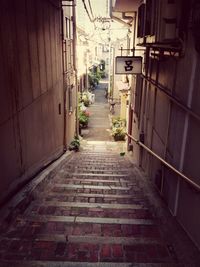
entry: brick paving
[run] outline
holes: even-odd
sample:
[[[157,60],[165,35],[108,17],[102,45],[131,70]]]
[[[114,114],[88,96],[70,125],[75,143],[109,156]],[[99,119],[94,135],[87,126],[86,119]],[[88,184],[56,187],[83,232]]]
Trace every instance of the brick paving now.
[[[0,266],[18,266],[22,267],[31,266],[81,266],[85,267],[90,266],[108,267],[115,266],[121,267],[136,266],[162,267],[185,266],[199,266],[199,255],[197,250],[167,211],[154,190],[139,169],[126,157],[121,157],[118,152],[123,148],[123,144],[96,143],[88,142],[83,145],[82,151],[73,154],[59,167],[57,172],[50,179],[40,184],[33,193],[30,204],[20,213],[16,213],[8,227],[1,233],[0,244]]]

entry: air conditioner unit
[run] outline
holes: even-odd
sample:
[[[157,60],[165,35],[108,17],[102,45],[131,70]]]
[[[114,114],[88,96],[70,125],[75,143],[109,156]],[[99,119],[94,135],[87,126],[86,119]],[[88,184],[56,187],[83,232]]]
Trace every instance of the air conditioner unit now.
[[[168,0],[161,0],[163,1],[159,1],[158,6],[157,12],[157,17],[156,38],[156,42],[166,42],[171,41],[177,39],[177,27],[178,13],[178,9],[177,5],[176,0],[172,1]]]

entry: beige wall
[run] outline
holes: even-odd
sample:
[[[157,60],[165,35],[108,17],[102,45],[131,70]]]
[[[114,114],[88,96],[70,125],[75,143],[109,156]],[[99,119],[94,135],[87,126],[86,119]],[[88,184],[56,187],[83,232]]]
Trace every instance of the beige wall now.
[[[0,202],[6,196],[11,187],[15,187],[21,182],[31,176],[47,162],[63,152],[63,87],[62,64],[62,45],[60,24],[61,20],[59,6],[59,1],[36,0],[6,1],[6,0],[1,1],[0,16],[0,52],[1,56],[0,71],[0,150]],[[59,103],[61,106],[61,114],[59,114]]]
[[[185,36],[187,36],[182,44],[182,51],[179,56],[172,54],[165,57],[152,57],[153,48],[148,55],[145,67],[147,71],[143,73],[154,81],[155,83],[163,88],[164,92],[144,79],[141,87],[142,97],[141,104],[137,91],[136,98],[136,104],[139,105],[139,113],[133,115],[133,123],[132,134],[137,137],[138,133],[144,131],[145,144],[163,158],[189,177],[193,181],[200,185],[200,166],[199,162],[200,140],[200,76],[200,56],[195,49],[194,38],[191,28],[185,26],[186,31]],[[195,243],[200,247],[200,232],[199,228],[200,222],[199,208],[200,202],[200,194],[171,171],[163,167],[159,161],[146,153],[144,150],[140,150],[134,144],[134,158],[140,163],[144,170],[148,173],[152,180],[157,186],[169,208],[172,213]],[[177,101],[170,100],[167,94],[177,99]],[[137,86],[133,86],[132,93],[134,94]],[[187,106],[194,114],[194,115],[187,111]]]
[[[165,93],[154,87],[156,86],[144,82],[142,89],[142,104],[140,113],[141,119],[140,126],[133,124],[133,132],[138,128],[145,133],[145,144],[163,158],[165,159],[178,169],[190,177],[194,181],[200,184],[200,167],[199,162],[200,140],[200,121],[192,116],[177,104],[169,99]],[[200,102],[200,83],[199,79],[200,63],[200,58],[194,48],[192,36],[189,37],[184,57],[174,59],[170,57],[160,60],[150,58],[149,76],[155,81],[157,78],[158,83],[166,89],[168,93],[174,94],[185,106],[189,106],[197,115],[200,114],[199,104]],[[160,162],[143,151],[140,162],[145,171],[149,174],[158,187],[159,191],[161,191],[166,202],[170,210],[195,242],[200,247],[200,233],[199,229],[200,217],[199,213],[200,195],[171,171],[164,169],[162,181],[162,174],[163,169]],[[139,151],[135,150],[136,154]]]

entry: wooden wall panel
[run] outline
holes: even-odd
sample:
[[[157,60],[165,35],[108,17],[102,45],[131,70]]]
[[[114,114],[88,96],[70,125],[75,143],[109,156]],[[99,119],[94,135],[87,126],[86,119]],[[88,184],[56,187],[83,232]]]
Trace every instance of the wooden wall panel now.
[[[43,8],[43,1],[36,1],[36,22],[37,26],[38,42],[38,46],[39,64],[40,77],[41,89],[41,93],[44,93],[47,89],[47,81],[46,62],[45,44],[44,37],[44,27]]]
[[[36,1],[26,0],[16,1],[18,0],[9,1],[3,0],[0,4],[0,51],[1,57],[0,72],[0,80],[1,84],[0,93],[0,144],[1,148],[0,153],[0,203],[13,185],[16,185],[31,176],[50,160],[54,159],[57,155],[62,153],[63,149],[64,116],[63,109],[60,115],[58,111],[59,103],[63,108],[63,83],[62,60],[62,43],[60,31],[61,9],[57,9],[61,1],[37,0]]]
[[[20,88],[19,92],[20,104],[20,108],[22,108],[26,106],[32,102],[33,96],[32,80],[31,75],[31,70],[30,51],[28,35],[27,16],[26,0],[22,0],[19,5],[16,0],[14,4],[15,12],[15,26],[16,38],[16,42],[15,44],[18,49],[17,54],[18,52],[18,66],[20,73]],[[7,50],[6,54],[10,53]]]
[[[29,0],[27,0],[27,20],[28,38],[28,42],[30,54],[30,56],[31,78],[33,91],[33,98],[35,99],[40,96],[41,92],[40,83],[40,74],[39,67],[38,48],[38,39],[36,21],[36,8],[35,1]]]

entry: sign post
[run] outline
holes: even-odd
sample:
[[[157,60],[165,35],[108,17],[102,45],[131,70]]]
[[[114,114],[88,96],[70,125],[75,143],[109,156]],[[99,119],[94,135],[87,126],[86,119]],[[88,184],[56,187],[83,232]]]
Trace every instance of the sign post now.
[[[115,70],[115,74],[141,74],[142,70],[142,57],[138,56],[117,56],[116,59]]]

